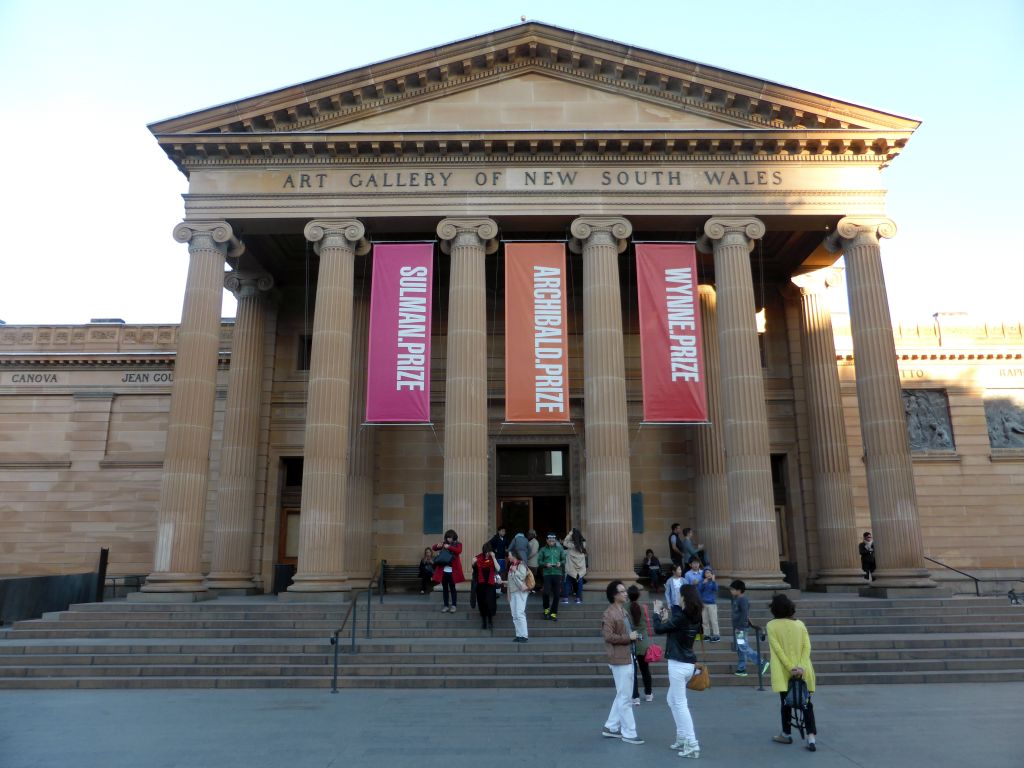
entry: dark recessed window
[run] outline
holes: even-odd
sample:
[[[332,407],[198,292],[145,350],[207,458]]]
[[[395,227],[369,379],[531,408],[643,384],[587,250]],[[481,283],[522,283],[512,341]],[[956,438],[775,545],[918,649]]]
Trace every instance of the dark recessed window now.
[[[310,363],[312,347],[312,335],[300,335],[298,342],[297,370],[304,371],[308,371],[310,367]]]

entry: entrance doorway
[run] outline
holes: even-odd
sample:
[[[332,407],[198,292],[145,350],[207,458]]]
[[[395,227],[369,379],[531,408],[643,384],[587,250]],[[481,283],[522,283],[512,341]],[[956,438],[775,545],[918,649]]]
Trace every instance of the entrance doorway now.
[[[506,527],[510,535],[534,529],[542,540],[548,532],[554,532],[561,538],[570,530],[570,484],[568,454],[568,446],[553,445],[535,446],[517,446],[497,447],[497,494],[496,525]]]
[[[556,532],[561,540],[570,528],[568,501],[568,496],[531,496],[529,497],[498,497],[497,527],[504,526],[511,535],[532,529],[536,530],[541,540],[550,532]]]

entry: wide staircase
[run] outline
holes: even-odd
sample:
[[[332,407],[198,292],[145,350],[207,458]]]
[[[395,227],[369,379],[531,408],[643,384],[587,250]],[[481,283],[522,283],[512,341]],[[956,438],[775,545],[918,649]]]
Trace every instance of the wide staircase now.
[[[329,640],[345,616],[346,606],[285,602],[262,596],[186,604],[144,603],[122,600],[80,605],[0,630],[0,688],[329,688],[332,683],[334,649]],[[456,614],[441,613],[438,595],[388,595],[382,605],[373,597],[367,638],[365,592],[355,607],[356,653],[352,653],[348,625],[338,643],[338,688],[517,687],[610,687],[600,631],[601,615],[607,604],[602,594],[588,595],[585,604],[561,605],[557,623],[542,621],[539,597],[531,597],[529,606],[530,642],[515,644],[506,600],[499,600],[494,631],[480,629],[480,618],[464,600]],[[927,598],[886,600],[806,593],[798,601],[798,616],[807,624],[812,640],[814,663],[820,684],[1024,681],[1024,609],[1001,598]],[[723,641],[705,646],[714,685],[757,686],[757,677],[739,678],[731,675],[736,659],[729,642],[729,602],[719,602]],[[767,620],[766,599],[753,595],[751,620],[762,625]],[[651,665],[657,690],[667,687],[665,663]]]

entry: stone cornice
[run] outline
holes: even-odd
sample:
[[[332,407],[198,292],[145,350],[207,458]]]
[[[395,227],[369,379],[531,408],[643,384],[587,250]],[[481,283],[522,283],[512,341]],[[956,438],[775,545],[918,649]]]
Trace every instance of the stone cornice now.
[[[618,160],[746,162],[783,161],[887,164],[904,148],[911,132],[867,130],[841,131],[830,130],[768,131],[723,129],[686,131],[621,130],[613,131],[476,131],[268,134],[176,134],[160,136],[160,142],[170,159],[186,174],[195,167],[288,165],[393,163],[524,162],[586,163],[601,159]]]
[[[149,129],[156,135],[186,132],[242,133],[322,130],[501,79],[537,72],[685,111],[712,115],[724,123],[770,128],[833,128],[882,127],[913,131],[919,125],[917,121],[732,72],[552,26],[533,22],[513,27],[152,124]]]

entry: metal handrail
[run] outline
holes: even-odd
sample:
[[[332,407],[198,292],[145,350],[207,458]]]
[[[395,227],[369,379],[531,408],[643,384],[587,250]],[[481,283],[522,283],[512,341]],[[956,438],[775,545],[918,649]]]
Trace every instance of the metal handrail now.
[[[1008,577],[1000,578],[981,578],[965,572],[927,556],[923,556],[925,560],[933,563],[971,579],[975,582],[976,596],[980,597],[980,582],[990,583],[999,582],[1024,582],[1024,579]]]
[[[357,651],[356,646],[356,630],[357,622],[354,616],[354,610],[358,603],[360,593],[356,593],[348,607],[339,627],[333,633],[329,643],[334,646],[332,683],[331,694],[338,693],[337,685],[339,660],[340,635],[351,617],[351,644],[349,653],[354,655]],[[379,578],[382,571],[381,564],[378,564],[367,585],[367,600],[366,637],[371,638],[371,614],[372,596],[374,584],[379,582]],[[383,604],[383,594],[381,590],[381,601]]]

